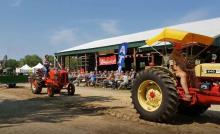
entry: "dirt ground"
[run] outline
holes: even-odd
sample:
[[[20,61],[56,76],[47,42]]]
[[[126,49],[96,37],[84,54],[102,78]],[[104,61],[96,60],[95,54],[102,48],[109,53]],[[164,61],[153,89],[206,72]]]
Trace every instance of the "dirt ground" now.
[[[164,134],[176,133],[180,134],[185,133],[189,134],[192,133],[216,133],[220,134],[220,106],[214,105],[206,112],[199,117],[194,118],[178,115],[171,124],[165,124],[149,122],[139,119],[131,104],[130,93],[129,91],[122,91],[107,89],[89,87],[76,87],[76,96],[67,96],[65,91],[63,91],[62,95],[57,95],[52,98],[47,97],[45,89],[41,95],[36,95],[32,94],[28,84],[20,84],[17,88],[11,89],[1,86],[0,89],[0,134],[29,134],[42,133],[47,134],[51,133],[56,134],[60,133],[65,134],[73,133],[76,134],[94,134],[92,133],[101,134],[103,133],[108,134],[118,134],[116,133],[125,134],[137,134],[166,133]]]

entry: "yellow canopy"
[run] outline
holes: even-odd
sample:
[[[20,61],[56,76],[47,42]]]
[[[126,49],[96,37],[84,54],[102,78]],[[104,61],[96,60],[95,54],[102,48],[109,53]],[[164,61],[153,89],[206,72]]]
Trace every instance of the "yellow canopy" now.
[[[146,40],[146,44],[149,45],[153,45],[155,42],[160,41],[167,41],[173,43],[180,43],[184,45],[192,43],[199,43],[205,45],[211,45],[213,43],[214,39],[210,37],[193,33],[188,32],[174,29],[166,28],[161,32],[161,33],[152,38],[148,40]]]

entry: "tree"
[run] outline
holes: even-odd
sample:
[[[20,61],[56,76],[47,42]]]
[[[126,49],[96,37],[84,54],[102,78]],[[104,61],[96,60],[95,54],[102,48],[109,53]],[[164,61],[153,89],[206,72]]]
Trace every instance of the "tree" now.
[[[6,68],[12,68],[14,71],[17,66],[18,68],[19,62],[17,60],[13,59],[9,59],[8,61],[7,59],[6,66],[5,64]]]
[[[52,55],[48,55],[49,57],[49,62],[53,64],[54,64],[54,56]]]
[[[80,60],[78,60],[74,57],[72,57],[70,61],[70,68],[71,68],[75,70],[79,69],[78,68],[77,65],[81,65],[82,63],[82,61]]]
[[[26,64],[32,67],[38,64],[38,63],[42,63],[42,59],[37,55],[27,55],[22,59],[20,61],[20,66],[22,66]]]
[[[77,65],[81,65],[82,64],[82,60],[76,59],[78,58],[71,56],[69,61],[69,59],[68,55],[65,59],[65,66],[70,68],[72,70],[76,70],[77,69]],[[70,62],[70,63],[69,64],[69,62]]]

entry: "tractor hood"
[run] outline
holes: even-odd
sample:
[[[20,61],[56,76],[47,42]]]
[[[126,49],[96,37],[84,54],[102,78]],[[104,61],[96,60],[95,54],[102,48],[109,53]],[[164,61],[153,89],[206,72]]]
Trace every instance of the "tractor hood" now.
[[[188,32],[180,30],[175,29],[165,28],[161,33],[152,38],[148,40],[146,40],[146,44],[150,46],[156,45],[155,44],[155,42],[161,41],[165,41],[170,42],[175,44],[177,43],[182,45],[188,46],[192,44],[192,45],[196,43],[197,43],[205,45],[211,45],[213,43],[214,39],[214,38],[198,34]],[[185,46],[181,46],[183,47]]]

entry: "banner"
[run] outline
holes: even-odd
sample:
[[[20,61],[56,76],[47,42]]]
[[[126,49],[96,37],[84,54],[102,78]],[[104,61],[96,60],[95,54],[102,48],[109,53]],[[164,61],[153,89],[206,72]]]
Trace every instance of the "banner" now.
[[[111,65],[116,64],[116,56],[114,55],[106,57],[99,57],[99,65]]]
[[[120,45],[118,51],[119,49],[118,56],[118,71],[121,72],[122,70],[123,65],[124,67],[124,62],[127,51],[128,45],[128,43],[122,43],[124,44]]]

